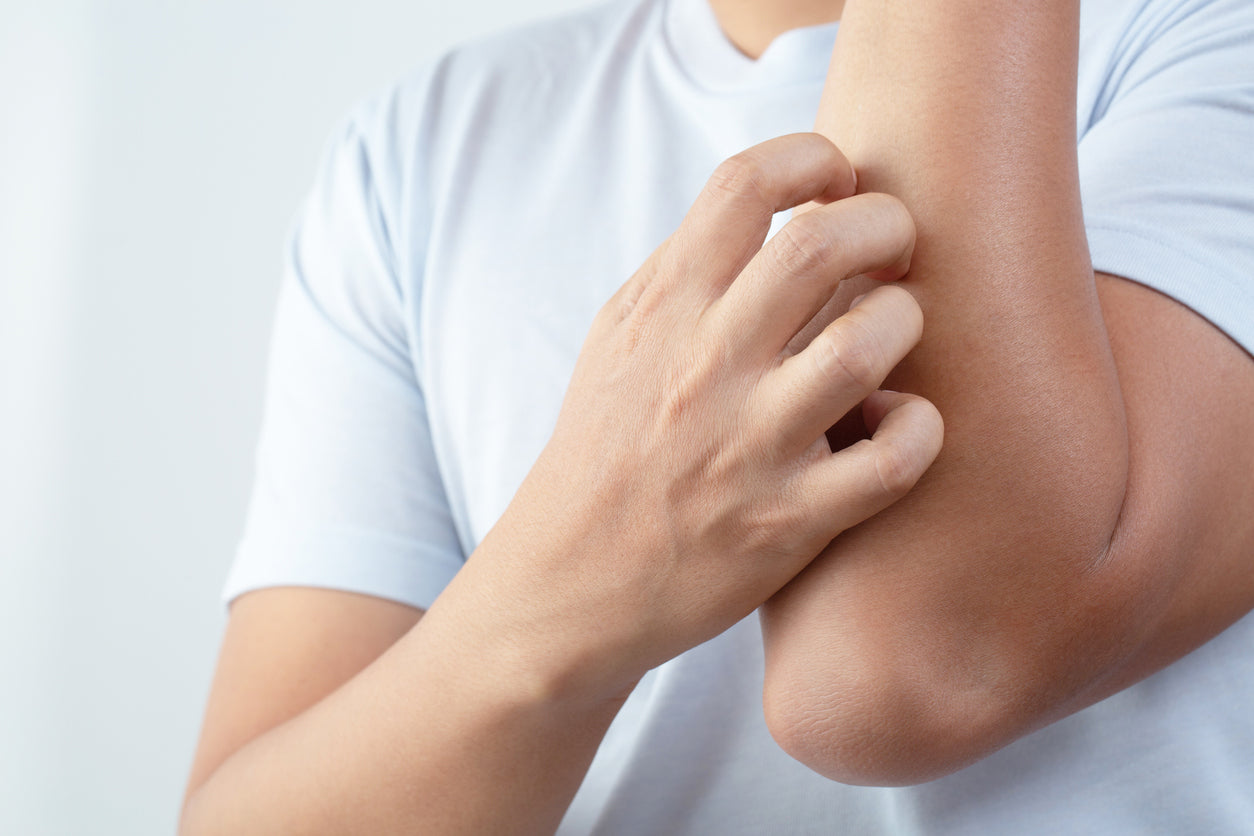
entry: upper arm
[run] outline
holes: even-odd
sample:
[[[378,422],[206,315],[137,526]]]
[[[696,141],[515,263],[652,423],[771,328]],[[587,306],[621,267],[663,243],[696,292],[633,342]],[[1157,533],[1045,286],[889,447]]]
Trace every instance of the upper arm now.
[[[1144,640],[1103,693],[1131,684],[1204,642],[1254,607],[1254,450],[1254,358],[1214,326],[1183,305],[1144,286],[1108,276],[1099,276],[1098,289],[1117,367],[1126,410],[1129,442],[1129,474],[1126,498],[1104,570],[1119,575],[1126,595],[1153,607]]]
[[[415,298],[420,295],[422,276],[408,236],[397,231],[397,208],[386,196],[405,171],[383,138],[389,114],[382,104],[370,100],[331,137],[312,189],[291,226],[270,347],[264,413],[256,455],[256,469],[246,524],[226,588],[226,598],[277,585],[343,589],[427,608],[463,563],[463,552],[438,461],[437,445],[422,378],[421,340]]]
[[[422,382],[413,299],[421,286],[421,260],[413,252],[422,227],[401,231],[397,195],[412,172],[395,137],[396,93],[359,104],[328,141],[314,184],[290,228],[268,365],[266,400],[248,517],[225,591],[233,603],[189,787],[196,788],[226,757],[249,741],[301,713],[345,683],[405,634],[463,564],[462,549],[440,471]]]
[[[364,669],[417,623],[422,611],[406,605],[356,593],[301,587],[275,587],[243,594],[232,606],[188,784],[189,797],[225,759],[253,739],[304,712]]]

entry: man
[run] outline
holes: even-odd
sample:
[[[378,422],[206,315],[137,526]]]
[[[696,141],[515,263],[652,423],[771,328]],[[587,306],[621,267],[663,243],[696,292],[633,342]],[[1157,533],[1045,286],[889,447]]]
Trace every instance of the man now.
[[[276,335],[268,416],[250,525],[227,592],[234,602],[184,816],[184,832],[562,833],[1241,832],[1254,827],[1251,700],[1254,525],[1253,194],[1250,161],[1254,13],[1240,2],[993,2],[650,0],[618,3],[455,52],[358,110],[337,141],[294,238]],[[786,223],[775,211],[812,203]],[[802,134],[817,109],[819,136]]]

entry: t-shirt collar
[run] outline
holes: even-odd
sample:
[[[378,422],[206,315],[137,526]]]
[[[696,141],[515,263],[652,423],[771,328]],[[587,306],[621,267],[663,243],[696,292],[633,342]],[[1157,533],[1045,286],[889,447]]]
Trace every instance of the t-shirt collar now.
[[[674,59],[697,84],[712,91],[730,93],[793,85],[820,83],[824,79],[838,27],[836,22],[789,30],[777,37],[756,61],[741,53],[724,33],[707,0],[665,0],[665,36]]]

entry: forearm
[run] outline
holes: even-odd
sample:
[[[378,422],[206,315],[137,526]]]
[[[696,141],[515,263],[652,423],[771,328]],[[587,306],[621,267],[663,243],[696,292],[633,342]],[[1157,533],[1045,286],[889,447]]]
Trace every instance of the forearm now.
[[[740,622],[805,567],[828,542],[906,494],[939,451],[943,427],[934,408],[920,397],[876,391],[888,372],[917,341],[923,325],[916,300],[900,288],[878,288],[799,353],[787,351],[789,341],[847,276],[873,273],[893,280],[904,272],[915,234],[908,212],[889,195],[853,196],[853,170],[833,144],[811,133],[763,142],[721,165],[680,226],[594,316],[551,437],[504,512],[433,606],[416,624],[375,605],[353,606],[342,597],[255,593],[228,627],[184,819],[184,833],[529,833],[554,829],[619,706],[644,673]],[[869,404],[871,438],[833,456],[824,434],[827,426],[861,402]],[[774,214],[815,199],[829,204],[792,223],[762,247]],[[329,615],[328,641],[347,659],[325,651],[308,619],[290,617],[303,612]]]
[[[553,833],[621,701],[615,697],[599,699],[565,690],[573,681],[527,654],[522,642],[506,640],[512,629],[507,613],[485,605],[471,571],[459,578],[409,633],[365,670],[311,709],[255,739],[230,757],[189,797],[180,831],[186,836],[205,834],[333,834],[348,833],[501,834]]]
[[[1038,407],[1052,396],[1067,404],[1088,396],[1099,411],[1076,423],[1101,436],[1100,442],[1118,441],[1117,380],[1098,304],[1080,203],[1075,132],[1075,85],[1079,2],[877,2],[851,2],[846,10],[816,128],[844,149],[859,172],[859,190],[884,190],[908,203],[919,233],[907,285],[930,313],[925,341],[897,369],[891,381],[916,385],[942,396],[954,437],[947,438],[945,460],[954,460],[962,445],[986,447],[1000,435],[1032,430],[1037,444],[1056,443],[1035,432],[1047,418]],[[1016,436],[1009,445],[1016,458],[1024,451]],[[1065,442],[1076,444],[1075,427],[1068,426]]]
[[[919,237],[907,282],[929,319],[924,339],[887,383],[932,398],[946,419],[946,448],[909,497],[843,537],[764,609],[768,656],[767,710],[784,744],[814,767],[845,780],[893,783],[934,777],[971,761],[1067,711],[1128,652],[1139,627],[1107,628],[1127,615],[1112,604],[1115,579],[1102,565],[1123,502],[1128,463],[1122,400],[1087,252],[1079,197],[1074,120],[1078,3],[896,2],[847,3],[817,127],[851,156],[861,188],[890,192],[904,201],[916,219]]]

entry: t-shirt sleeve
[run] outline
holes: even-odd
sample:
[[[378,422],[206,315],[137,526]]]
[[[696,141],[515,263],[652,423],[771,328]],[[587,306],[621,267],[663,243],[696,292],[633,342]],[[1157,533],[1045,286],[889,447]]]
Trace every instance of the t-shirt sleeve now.
[[[316,182],[291,228],[270,351],[264,418],[257,450],[255,477],[244,532],[223,593],[227,602],[248,591],[273,586],[323,587],[374,595],[427,609],[464,562],[438,468],[404,311],[412,288],[398,276],[396,209],[383,198],[401,178],[397,163],[375,147],[374,128],[363,129],[359,115],[347,120],[328,143]]]
[[[1103,76],[1089,125],[1079,141],[1079,155],[1087,231],[1095,269],[1147,284],[1192,308],[1249,350],[1254,350],[1254,4],[1241,0],[1152,0],[1142,3],[1129,25],[1123,28]]]

